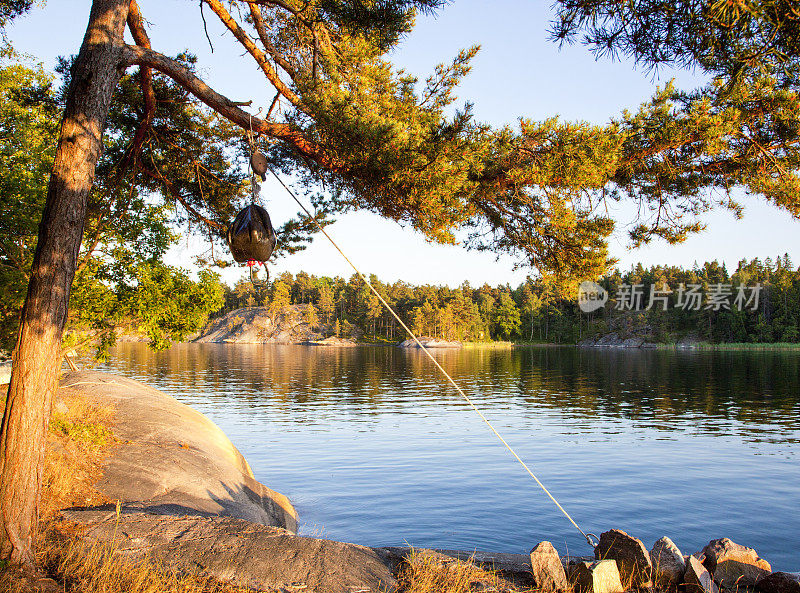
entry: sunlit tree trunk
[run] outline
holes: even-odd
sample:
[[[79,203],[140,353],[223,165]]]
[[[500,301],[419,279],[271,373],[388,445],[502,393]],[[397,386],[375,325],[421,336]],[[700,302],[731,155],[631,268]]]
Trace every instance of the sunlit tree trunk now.
[[[74,66],[42,220],[18,337],[13,357],[13,369],[0,434],[0,558],[27,565],[33,564],[33,546],[37,531],[39,501],[46,434],[53,392],[56,385],[61,359],[61,341],[68,310],[68,302],[83,233],[88,197],[94,180],[95,166],[102,149],[102,135],[113,91],[121,75],[119,68],[129,0],[94,0],[86,33]]]

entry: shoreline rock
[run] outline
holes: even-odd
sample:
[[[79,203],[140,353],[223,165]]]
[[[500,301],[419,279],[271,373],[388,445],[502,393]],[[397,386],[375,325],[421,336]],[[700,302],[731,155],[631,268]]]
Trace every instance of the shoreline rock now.
[[[459,341],[450,341],[442,340],[428,336],[420,336],[418,339],[425,347],[430,349],[439,348],[463,348],[463,343]],[[408,339],[399,343],[397,347],[404,348],[420,348],[419,344],[414,339]]]
[[[686,565],[683,555],[678,547],[667,537],[661,537],[653,546],[650,552],[650,557],[653,568],[653,579],[656,585],[664,589],[670,590],[674,590],[683,580],[686,569]]]
[[[345,338],[340,338],[335,336],[331,336],[323,339],[311,340],[302,343],[306,345],[322,347],[353,347],[361,345],[353,340]]]
[[[616,561],[622,583],[627,587],[640,588],[651,587],[652,565],[649,553],[641,541],[620,530],[613,529],[601,534],[599,542],[595,550],[595,559],[600,560],[610,559]]]
[[[109,499],[137,505],[142,510],[187,515],[236,517],[260,524],[281,527],[293,532],[297,530],[297,514],[287,497],[270,489],[255,479],[248,463],[219,427],[201,413],[161,392],[136,381],[119,376],[95,371],[79,371],[66,374],[60,381],[61,388],[76,391],[88,401],[115,407],[113,432],[120,442],[111,449],[103,464],[103,476],[95,487]]]
[[[754,587],[757,582],[771,573],[771,567],[768,562],[760,558],[755,550],[736,543],[727,538],[721,538],[709,542],[702,552],[704,557],[703,564],[711,573],[715,582],[722,588],[727,589],[741,586]]]

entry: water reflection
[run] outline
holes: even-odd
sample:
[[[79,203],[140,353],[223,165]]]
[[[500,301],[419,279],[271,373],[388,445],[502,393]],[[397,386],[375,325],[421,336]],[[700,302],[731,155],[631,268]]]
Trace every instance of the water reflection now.
[[[574,418],[596,419],[604,417],[642,421],[655,430],[671,431],[689,420],[694,429],[709,433],[732,428],[728,421],[735,421],[738,433],[749,438],[772,432],[794,442],[794,434],[781,432],[783,428],[794,428],[800,415],[800,354],[782,351],[732,352],[699,352],[526,347],[510,349],[441,350],[434,355],[470,396],[496,410],[548,406]],[[299,346],[221,345],[209,344],[179,345],[157,354],[137,343],[116,348],[114,368],[123,360],[128,373],[189,392],[202,391],[207,398],[232,398],[239,404],[256,407],[265,404],[265,393],[275,402],[314,406],[316,414],[328,407],[339,409],[344,404],[355,417],[387,413],[415,413],[421,404],[458,405],[453,391],[438,377],[429,360],[421,352],[390,347],[318,348]],[[317,423],[319,417],[298,414],[290,421]]]
[[[756,548],[778,570],[800,570],[791,552],[800,546],[800,516],[795,512],[800,495],[800,423],[800,353],[783,351],[707,352],[593,350],[524,347],[507,350],[438,351],[434,354],[584,528],[597,533],[615,526],[635,534],[649,545],[667,534],[688,554],[697,551],[712,538],[727,537]],[[368,545],[404,545],[525,552],[542,539],[551,540],[561,552],[586,553],[584,542],[419,351],[385,347],[334,349],[297,346],[179,345],[159,354],[135,343],[116,348],[107,368],[158,387],[205,413],[223,429],[247,457],[258,479],[289,496],[298,508],[305,532]]]

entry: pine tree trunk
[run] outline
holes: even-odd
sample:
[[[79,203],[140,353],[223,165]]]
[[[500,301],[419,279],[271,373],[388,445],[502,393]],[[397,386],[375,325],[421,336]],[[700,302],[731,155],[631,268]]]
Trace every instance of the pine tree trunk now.
[[[89,25],[79,54],[73,68],[71,82],[32,268],[27,296],[21,315],[21,325],[13,358],[13,368],[0,435],[0,558],[29,566],[33,564],[33,547],[38,525],[38,510],[45,442],[53,391],[56,385],[61,359],[61,339],[68,312],[68,302],[83,233],[88,196],[94,180],[95,166],[102,148],[102,134],[113,91],[120,77],[120,58],[129,0],[95,0],[92,5]]]

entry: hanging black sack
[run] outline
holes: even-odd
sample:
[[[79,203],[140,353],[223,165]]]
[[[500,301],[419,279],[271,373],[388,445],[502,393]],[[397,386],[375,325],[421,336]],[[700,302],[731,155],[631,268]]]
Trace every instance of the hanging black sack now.
[[[241,263],[252,261],[264,262],[268,260],[277,245],[277,238],[267,211],[263,207],[251,203],[239,212],[229,227],[227,233],[227,241],[235,261]]]

